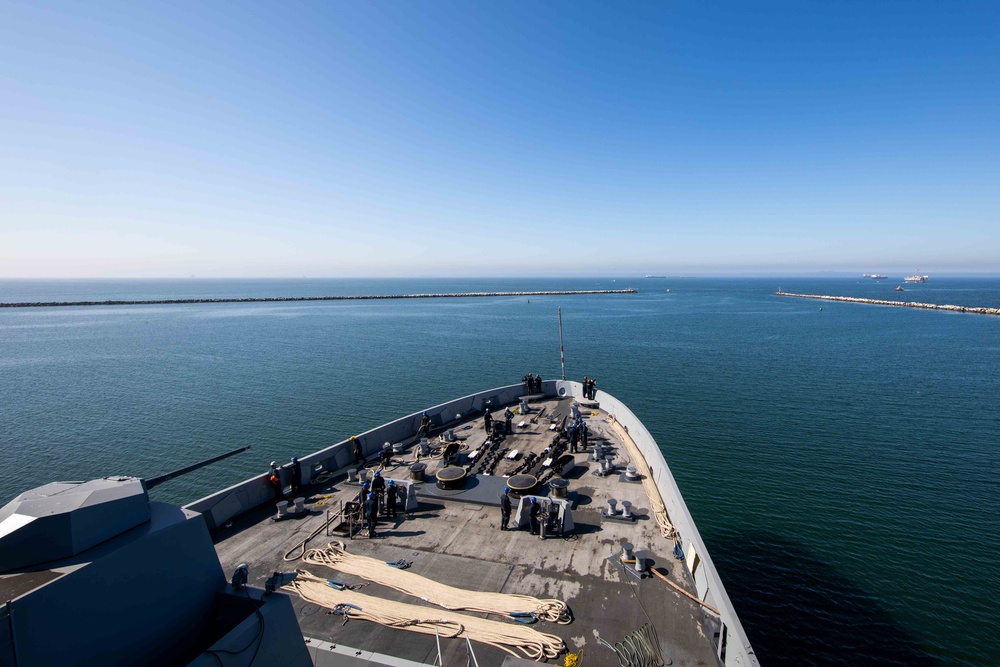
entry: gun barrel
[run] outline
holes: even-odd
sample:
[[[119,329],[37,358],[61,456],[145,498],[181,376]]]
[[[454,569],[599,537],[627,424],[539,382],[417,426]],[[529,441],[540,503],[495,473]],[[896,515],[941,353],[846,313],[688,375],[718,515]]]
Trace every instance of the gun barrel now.
[[[251,447],[248,445],[228,452],[173,471],[162,475],[146,479],[145,483],[148,490],[174,478],[183,475],[250,449]]]

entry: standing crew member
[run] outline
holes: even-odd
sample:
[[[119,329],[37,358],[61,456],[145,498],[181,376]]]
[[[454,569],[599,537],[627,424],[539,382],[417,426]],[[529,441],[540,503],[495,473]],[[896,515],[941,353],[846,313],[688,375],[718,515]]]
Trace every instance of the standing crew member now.
[[[570,428],[570,436],[571,452],[576,454],[577,450],[577,446],[579,441],[580,431],[578,424],[574,423]]]
[[[505,435],[512,435],[512,421],[514,414],[508,406],[504,411],[505,425]]]
[[[370,492],[370,483],[366,481],[362,485],[361,490],[358,496],[358,502],[360,506],[361,514],[361,518],[364,522],[367,518],[365,510],[365,502]]]
[[[530,507],[529,514],[531,535],[538,535],[540,528],[539,516],[541,508],[535,497],[532,497],[530,501]]]
[[[385,480],[381,475],[381,471],[376,471],[371,486],[373,494],[374,493],[378,503],[378,510],[381,512],[384,508]]]
[[[386,514],[387,518],[396,518],[397,490],[394,481],[390,479],[387,484],[386,509]]]
[[[366,461],[361,444],[355,437],[354,435],[349,438],[353,445],[353,451],[355,459],[355,463],[363,466],[366,462]]]
[[[364,507],[366,515],[369,538],[374,538],[376,533],[377,515],[377,503],[374,493],[369,493],[367,500],[365,500]]]
[[[486,409],[484,416],[484,428],[487,434],[492,433],[492,429],[493,419],[490,410]]]
[[[512,508],[511,501],[509,495],[510,490],[509,487],[505,487],[500,497],[501,518],[500,531],[507,531]]]
[[[301,484],[302,476],[301,465],[297,457],[293,456],[291,459],[291,492],[293,496],[297,494],[301,491]]]
[[[588,438],[589,428],[585,421],[580,421],[580,430],[582,449],[586,450],[588,446]]]
[[[275,492],[275,498],[278,500],[284,500],[285,498],[281,482],[279,469],[275,461],[270,462],[269,484],[270,483]]]

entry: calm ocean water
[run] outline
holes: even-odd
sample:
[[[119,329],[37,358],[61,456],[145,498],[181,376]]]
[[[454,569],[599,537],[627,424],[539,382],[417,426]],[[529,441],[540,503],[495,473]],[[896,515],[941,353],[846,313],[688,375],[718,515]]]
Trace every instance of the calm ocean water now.
[[[568,377],[590,376],[630,406],[659,441],[763,665],[993,665],[1000,655],[1000,615],[994,597],[1000,586],[1000,466],[997,451],[1000,428],[1000,318],[773,297],[775,290],[1000,307],[1000,279],[936,279],[898,294],[887,280],[784,278],[777,279],[485,280],[0,281],[0,301],[352,294],[638,287],[638,295],[355,302],[195,305],[0,310],[0,443],[6,474],[0,478],[0,499],[51,480],[84,479],[118,473],[151,476],[248,443],[252,451],[164,485],[152,493],[157,499],[184,503],[264,470],[268,461],[310,452],[412,411],[485,388],[517,382],[525,372],[560,375],[556,306],[563,306]]]

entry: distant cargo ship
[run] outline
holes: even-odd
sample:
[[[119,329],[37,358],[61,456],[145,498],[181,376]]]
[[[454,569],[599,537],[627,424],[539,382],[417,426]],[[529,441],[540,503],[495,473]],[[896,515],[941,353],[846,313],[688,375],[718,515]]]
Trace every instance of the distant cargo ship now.
[[[864,273],[864,277],[868,277],[874,280],[880,280],[887,279],[888,275],[877,274],[873,274],[869,275]]]
[[[929,276],[925,275],[920,275],[916,273],[912,275],[904,278],[904,282],[909,283],[923,283],[929,281]]]

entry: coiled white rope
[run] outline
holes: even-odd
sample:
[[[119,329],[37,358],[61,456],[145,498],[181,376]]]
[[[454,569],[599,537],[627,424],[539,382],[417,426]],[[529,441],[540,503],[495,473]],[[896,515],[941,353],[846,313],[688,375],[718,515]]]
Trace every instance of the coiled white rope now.
[[[443,637],[456,637],[467,634],[471,640],[493,646],[514,656],[537,660],[553,659],[566,650],[563,640],[555,635],[543,633],[518,623],[507,623],[441,610],[387,600],[349,590],[337,590],[325,580],[305,571],[300,571],[298,577],[283,588],[296,593],[305,601],[331,609],[338,609],[348,617],[366,620],[388,627],[425,634],[435,634],[435,630]],[[337,605],[353,605],[348,607]]]
[[[427,578],[415,573],[395,568],[380,560],[347,552],[344,543],[330,543],[325,549],[312,549],[303,556],[304,562],[321,565],[383,585],[446,609],[471,611],[503,615],[530,613],[542,620],[563,624],[571,623],[571,619],[566,603],[557,599],[540,599],[532,596],[460,589]]]
[[[659,527],[661,534],[664,538],[672,538],[675,533],[675,528],[670,522],[658,488],[652,477],[650,468],[641,452],[626,430],[621,426],[614,415],[609,415],[607,419],[624,444],[638,473],[642,476],[642,484],[651,506],[650,510]]]

